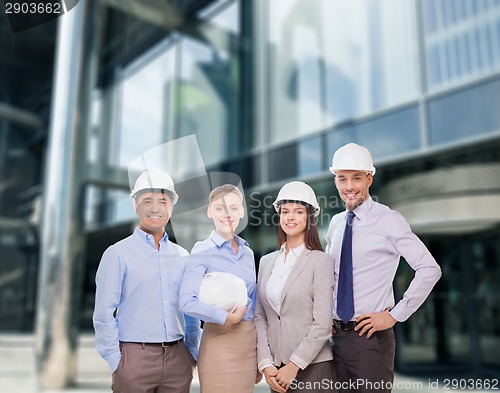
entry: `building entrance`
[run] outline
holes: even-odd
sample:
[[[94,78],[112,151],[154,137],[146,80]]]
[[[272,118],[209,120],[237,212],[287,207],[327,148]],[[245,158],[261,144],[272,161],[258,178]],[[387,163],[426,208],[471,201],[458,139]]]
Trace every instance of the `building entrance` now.
[[[497,228],[480,233],[458,236],[428,236],[423,239],[442,268],[443,275],[424,305],[406,322],[398,326],[398,365],[402,370],[433,369],[442,367],[455,369],[461,365],[465,370],[480,374],[487,373],[500,374],[500,358],[498,354],[500,347],[500,232]],[[401,289],[405,289],[413,276],[413,271],[406,264],[402,263],[396,279],[396,294],[398,298],[402,296]]]

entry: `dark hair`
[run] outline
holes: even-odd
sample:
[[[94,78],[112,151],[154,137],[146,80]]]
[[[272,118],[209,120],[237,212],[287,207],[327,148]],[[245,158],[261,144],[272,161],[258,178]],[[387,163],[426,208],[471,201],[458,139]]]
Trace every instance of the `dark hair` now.
[[[317,227],[316,222],[316,217],[314,216],[315,210],[312,206],[308,204],[301,201],[286,201],[289,202],[293,202],[301,204],[305,206],[308,217],[307,224],[305,230],[304,242],[307,249],[313,250],[324,251],[320,241]],[[286,241],[287,237],[286,233],[282,229],[280,224],[277,225],[278,238],[278,242],[277,249],[279,250]],[[278,214],[281,214],[281,206],[280,204]]]

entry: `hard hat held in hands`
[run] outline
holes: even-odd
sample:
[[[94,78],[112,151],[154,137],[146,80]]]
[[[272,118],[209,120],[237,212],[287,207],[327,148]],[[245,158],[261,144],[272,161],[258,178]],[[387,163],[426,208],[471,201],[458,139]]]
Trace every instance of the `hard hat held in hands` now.
[[[167,173],[160,170],[148,170],[150,171],[143,172],[137,179],[133,190],[130,195],[134,199],[138,193],[143,192],[163,192],[167,191],[171,195],[173,199],[173,204],[175,205],[178,199],[178,194],[175,192],[174,183],[171,177]]]
[[[371,154],[365,147],[353,143],[349,143],[338,149],[334,154],[332,161],[332,165],[329,169],[334,174],[340,170],[357,170],[367,172],[375,175],[376,170],[374,166]]]
[[[247,298],[248,298],[246,286],[242,279],[232,274],[223,272],[212,272],[204,275],[200,287],[198,298],[201,301],[205,303],[210,304],[218,308],[222,308],[229,312],[233,311],[238,307],[244,307],[247,303]]]
[[[314,208],[314,215],[318,216],[320,212],[320,208],[314,191],[309,185],[303,182],[299,181],[293,181],[284,185],[280,190],[276,199],[273,204],[275,208],[276,212],[279,212],[279,208],[282,203],[286,201],[291,201],[303,202],[308,204]]]

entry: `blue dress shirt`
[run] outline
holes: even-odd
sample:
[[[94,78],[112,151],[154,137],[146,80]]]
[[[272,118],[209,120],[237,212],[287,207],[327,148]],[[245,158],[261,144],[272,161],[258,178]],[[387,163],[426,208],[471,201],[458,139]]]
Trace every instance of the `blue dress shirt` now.
[[[208,239],[195,244],[192,250],[189,263],[185,270],[179,294],[179,307],[184,313],[207,322],[217,323],[223,325],[229,312],[198,300],[199,289],[204,275],[211,272],[223,272],[230,273],[241,278],[245,282],[248,294],[247,309],[242,321],[253,321],[256,291],[256,276],[254,255],[247,242],[239,236],[235,236],[235,240],[238,244],[238,253],[236,254],[228,241],[213,231]]]
[[[160,250],[156,249],[153,236],[137,228],[132,235],[109,247],[103,254],[96,276],[96,296],[93,320],[96,338],[96,347],[98,352],[108,363],[113,372],[117,369],[121,356],[119,341],[155,343],[178,340],[184,338],[186,346],[196,360],[201,331],[199,320],[182,315],[178,307],[178,295],[179,287],[189,253],[185,249],[169,241],[166,234],[160,241]],[[116,318],[112,315],[117,308]]]

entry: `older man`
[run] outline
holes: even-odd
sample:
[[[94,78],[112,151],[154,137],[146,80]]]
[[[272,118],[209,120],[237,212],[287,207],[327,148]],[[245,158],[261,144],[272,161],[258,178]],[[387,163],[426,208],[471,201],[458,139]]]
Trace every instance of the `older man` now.
[[[169,220],[178,197],[172,179],[167,173],[155,169],[140,174],[131,195],[140,224],[130,236],[111,246],[103,254],[96,276],[96,299],[93,319],[96,337],[96,346],[99,353],[108,363],[112,372],[112,390],[119,393],[174,392],[189,392],[198,351],[200,328],[199,320],[186,317],[178,310],[178,291],[184,268],[184,258],[189,254],[186,250],[170,241],[164,229]]]

